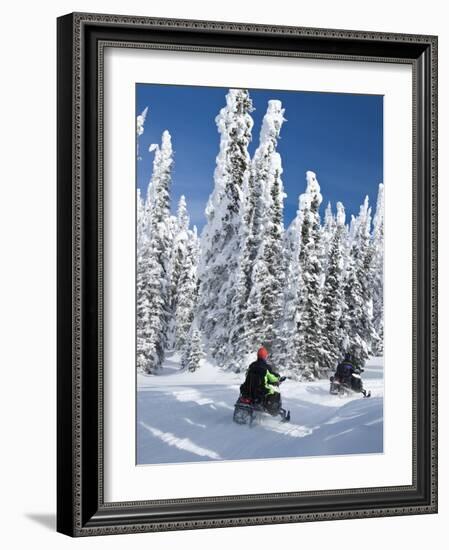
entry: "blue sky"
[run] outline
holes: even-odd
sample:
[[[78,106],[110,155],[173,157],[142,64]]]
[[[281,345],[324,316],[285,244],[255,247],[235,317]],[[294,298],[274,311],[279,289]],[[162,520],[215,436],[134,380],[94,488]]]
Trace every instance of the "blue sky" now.
[[[251,156],[258,145],[261,124],[269,99],[281,99],[287,121],[283,125],[278,146],[282,159],[284,173],[282,177],[287,197],[284,204],[284,219],[286,227],[296,215],[299,194],[305,190],[305,171],[310,170],[316,172],[323,196],[322,215],[329,200],[334,208],[337,201],[343,202],[348,216],[357,213],[365,195],[369,195],[371,204],[375,205],[378,184],[383,181],[383,96],[249,89],[255,110],[251,113],[254,120],[253,139],[249,149]],[[172,209],[175,213],[180,195],[185,194],[192,224],[201,229],[205,222],[204,209],[214,184],[213,179],[215,160],[219,147],[219,138],[214,119],[225,103],[226,88],[179,86],[152,84],[136,84],[136,116],[148,105],[149,109],[144,134],[138,139],[141,159],[137,163],[137,185],[145,195],[151,175],[154,153],[148,152],[149,144],[160,143],[162,131],[168,129],[172,137],[175,162],[172,177]]]

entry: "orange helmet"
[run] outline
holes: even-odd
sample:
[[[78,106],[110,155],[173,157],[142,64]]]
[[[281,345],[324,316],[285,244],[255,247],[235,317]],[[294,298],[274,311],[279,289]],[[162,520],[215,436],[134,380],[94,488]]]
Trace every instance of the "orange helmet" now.
[[[257,358],[259,359],[266,360],[268,356],[268,352],[266,348],[262,346],[258,351],[257,354]]]

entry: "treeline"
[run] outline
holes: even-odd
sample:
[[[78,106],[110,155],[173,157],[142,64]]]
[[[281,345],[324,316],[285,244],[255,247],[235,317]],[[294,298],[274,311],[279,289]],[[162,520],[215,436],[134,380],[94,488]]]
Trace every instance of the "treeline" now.
[[[272,362],[299,379],[310,380],[327,376],[345,352],[350,352],[361,366],[371,355],[383,353],[383,277],[384,219],[383,187],[380,183],[374,220],[367,196],[358,213],[347,225],[343,203],[337,203],[335,214],[328,204],[322,224],[319,213],[322,197],[316,174],[306,172],[306,190],[300,195],[297,215],[288,228],[284,229],[283,212],[285,195],[282,180],[282,159],[276,148],[285,119],[281,101],[270,100],[263,120],[258,146],[252,158],[248,151],[253,129],[252,104],[248,91],[230,89],[216,121],[221,141],[214,176],[214,187],[206,208],[207,222],[199,239],[196,228],[190,229],[186,200],[181,198],[176,216],[171,215],[170,192],[173,153],[170,134],[164,131],[161,145],[149,148],[155,153],[151,178],[145,199],[138,195],[137,228],[137,364],[139,369],[154,373],[162,365],[166,350],[180,350],[183,365],[193,370],[198,367],[205,352],[218,366],[239,371],[246,368],[256,349],[262,345],[270,349]]]

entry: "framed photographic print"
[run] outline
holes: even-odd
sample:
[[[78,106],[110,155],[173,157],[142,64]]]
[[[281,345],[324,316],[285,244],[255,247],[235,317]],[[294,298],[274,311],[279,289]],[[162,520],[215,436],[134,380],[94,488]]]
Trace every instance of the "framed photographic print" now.
[[[437,206],[437,37],[78,13],[58,18],[58,531],[79,536],[437,512]]]

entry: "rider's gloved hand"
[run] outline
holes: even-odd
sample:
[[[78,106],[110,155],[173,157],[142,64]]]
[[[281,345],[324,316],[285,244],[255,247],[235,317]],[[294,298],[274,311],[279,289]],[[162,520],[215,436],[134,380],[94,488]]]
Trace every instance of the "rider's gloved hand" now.
[[[283,376],[279,378],[279,382],[282,382],[286,380],[286,376]]]

